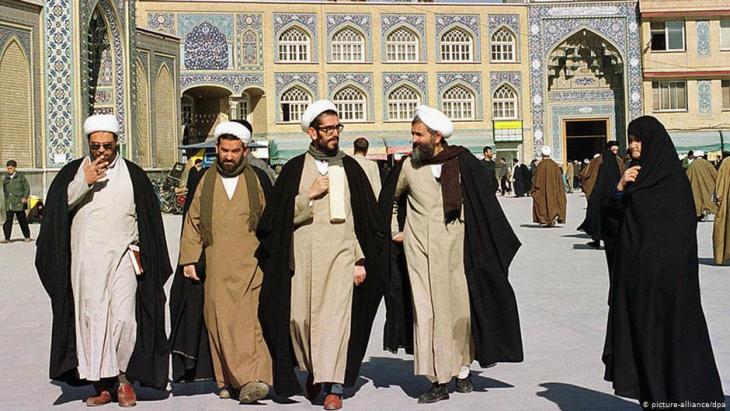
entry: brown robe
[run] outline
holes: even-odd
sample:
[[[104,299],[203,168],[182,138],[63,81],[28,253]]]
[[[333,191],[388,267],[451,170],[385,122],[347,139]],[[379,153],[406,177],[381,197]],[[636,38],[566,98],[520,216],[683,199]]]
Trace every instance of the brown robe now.
[[[715,217],[713,231],[713,244],[714,260],[716,264],[723,264],[730,260],[730,220],[728,220],[728,214],[730,211],[730,201],[727,200],[730,195],[730,161],[727,157],[722,163],[718,173],[716,188],[716,193],[718,205],[718,211]]]
[[[703,158],[696,158],[689,166],[687,170],[687,175],[690,181],[693,198],[696,209],[696,216],[701,217],[705,210],[712,214],[717,214],[717,207],[713,200],[713,195],[715,191],[715,187],[718,174],[716,169],[708,161]]]
[[[558,223],[565,223],[566,219],[566,195],[560,166],[548,157],[539,162],[535,172],[533,189],[531,193],[533,200],[533,222],[541,224],[549,224],[557,217]]]
[[[569,192],[572,192],[574,188],[573,186],[574,182],[574,167],[572,162],[567,162],[566,165],[566,178],[569,190]]]
[[[313,156],[306,154],[299,187],[299,194],[295,197],[292,267],[294,274],[291,286],[291,309],[290,330],[294,354],[300,369],[312,372],[315,382],[343,383],[345,378],[348,344],[350,338],[354,267],[357,260],[364,257],[356,237],[352,213],[349,186],[346,178],[344,191],[345,221],[341,223],[330,223],[330,194],[309,202],[308,193],[319,172]]]
[[[408,210],[404,231],[404,246],[414,305],[414,359],[415,375],[424,375],[432,381],[447,383],[465,366],[469,366],[474,359],[474,352],[471,331],[471,316],[468,286],[464,269],[464,242],[465,228],[462,206],[461,217],[448,224],[444,224],[444,206],[440,182],[435,179],[430,166],[414,168],[409,157],[404,163],[398,181],[395,196],[396,200],[402,195],[408,195]]]
[[[582,171],[580,175],[582,183],[582,189],[587,199],[589,199],[597,179],[600,166],[602,162],[602,156],[599,156],[592,159],[589,163]]]
[[[201,252],[205,251],[206,271],[204,294],[204,318],[208,333],[215,378],[219,387],[230,386],[238,388],[253,380],[272,384],[272,369],[271,358],[263,337],[257,313],[259,300],[259,294],[263,276],[254,253],[259,244],[255,233],[249,231],[248,220],[250,209],[245,178],[241,173],[232,199],[228,198],[220,175],[216,174],[212,215],[212,244],[203,248],[200,230],[201,199],[206,180],[202,180],[197,188],[185,221],[180,246],[180,265],[192,264],[199,260]],[[261,205],[265,204],[263,190],[257,182]]]

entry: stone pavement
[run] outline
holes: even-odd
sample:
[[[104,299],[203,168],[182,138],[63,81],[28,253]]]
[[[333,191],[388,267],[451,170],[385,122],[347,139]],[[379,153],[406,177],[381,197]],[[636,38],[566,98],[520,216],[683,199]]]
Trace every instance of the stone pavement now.
[[[356,393],[348,390],[344,408],[350,410],[585,410],[638,409],[636,402],[613,396],[610,383],[603,381],[603,366],[601,359],[607,312],[606,302],[608,282],[604,253],[587,247],[585,236],[575,230],[583,219],[585,199],[581,194],[571,194],[568,203],[568,224],[552,229],[539,228],[531,222],[531,199],[499,198],[507,215],[523,244],[512,266],[510,278],[516,293],[520,312],[526,361],[518,364],[502,364],[484,371],[474,367],[473,375],[476,392],[469,394],[452,393],[450,400],[432,405],[416,405],[416,397],[429,386],[423,378],[412,376],[413,360],[404,354],[393,355],[381,349],[384,314],[382,307],[376,322]],[[50,304],[34,269],[35,244],[13,242],[0,248],[0,410],[49,409],[86,409],[81,399],[92,393],[89,387],[76,388],[51,383],[47,378],[51,319]],[[700,223],[698,230],[702,298],[716,358],[726,393],[730,394],[730,330],[728,296],[730,285],[730,267],[713,266],[711,241],[712,223]],[[217,399],[209,382],[184,385],[173,384],[169,393],[143,389],[137,391],[141,400],[137,409],[191,410],[214,409],[242,409],[236,401]],[[265,400],[263,404],[244,408],[295,410],[321,409],[321,405],[311,406],[303,397],[295,397],[293,403],[284,405]],[[171,257],[177,255],[180,217],[164,216]],[[39,228],[32,225],[34,238]],[[103,409],[118,409],[115,404]],[[14,234],[20,236],[17,225]]]

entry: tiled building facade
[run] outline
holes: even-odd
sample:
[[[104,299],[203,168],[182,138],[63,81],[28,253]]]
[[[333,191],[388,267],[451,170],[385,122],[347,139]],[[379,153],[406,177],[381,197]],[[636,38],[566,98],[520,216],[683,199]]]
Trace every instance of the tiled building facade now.
[[[719,0],[695,0],[691,2],[663,0],[644,0],[640,2],[644,67],[644,111],[659,118],[667,127],[679,152],[694,149],[708,151],[730,150],[730,2]]]

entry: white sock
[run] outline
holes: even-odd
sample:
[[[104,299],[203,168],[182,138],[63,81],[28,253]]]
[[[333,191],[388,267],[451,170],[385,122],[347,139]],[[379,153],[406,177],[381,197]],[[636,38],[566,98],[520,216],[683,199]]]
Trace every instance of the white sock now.
[[[469,376],[470,372],[470,367],[468,366],[462,366],[462,367],[458,375],[459,380],[460,379],[464,379]]]

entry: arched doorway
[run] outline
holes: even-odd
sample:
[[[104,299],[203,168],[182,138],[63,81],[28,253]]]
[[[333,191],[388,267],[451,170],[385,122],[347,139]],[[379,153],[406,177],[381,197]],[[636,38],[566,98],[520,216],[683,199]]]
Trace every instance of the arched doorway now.
[[[614,45],[602,37],[587,29],[580,29],[558,44],[549,54],[547,63],[548,117],[555,145],[563,161],[590,159],[601,150],[606,141],[616,139],[624,146],[623,130],[625,126],[624,85],[624,60]]]
[[[265,135],[267,131],[266,98],[264,90],[256,87],[249,87],[242,92],[238,97],[231,97],[232,107],[236,109],[232,111],[232,118],[239,119],[244,119],[253,125],[255,135]]]
[[[189,140],[187,144],[193,144],[202,142],[213,135],[214,129],[217,124],[230,118],[231,110],[231,106],[230,99],[233,93],[228,89],[223,87],[210,85],[212,86],[199,86],[188,89],[184,91],[181,99],[182,106],[183,124],[187,127]]]

